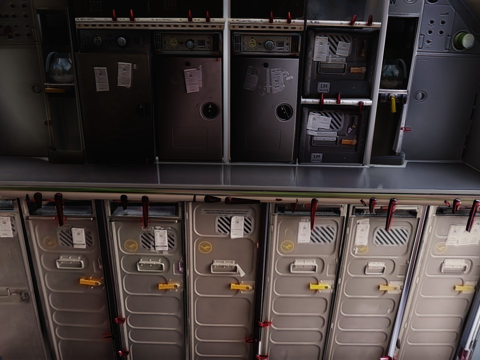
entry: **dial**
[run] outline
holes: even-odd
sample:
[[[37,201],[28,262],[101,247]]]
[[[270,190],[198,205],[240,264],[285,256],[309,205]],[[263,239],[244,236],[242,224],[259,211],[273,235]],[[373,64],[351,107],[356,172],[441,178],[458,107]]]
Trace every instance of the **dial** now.
[[[291,119],[294,113],[293,108],[291,105],[287,104],[284,103],[277,106],[276,111],[277,118],[282,121],[286,121]]]
[[[210,102],[206,102],[202,107],[201,111],[204,118],[209,120],[213,119],[218,116],[219,111],[218,106],[215,104]]]
[[[269,51],[274,49],[275,45],[274,41],[270,40],[266,40],[268,41],[265,41],[264,46],[266,50],[270,50]]]
[[[190,39],[185,42],[185,44],[186,48],[190,50],[191,50],[195,47],[195,43],[194,40]]]
[[[93,38],[93,42],[96,46],[100,46],[102,43],[102,38],[98,36],[96,36]]]
[[[471,34],[463,31],[457,34],[454,39],[454,45],[457,50],[466,50],[471,49],[474,45],[475,41],[475,37]]]
[[[123,47],[127,44],[125,43],[127,43],[125,38],[123,37],[119,37],[117,40],[117,42],[118,46]]]

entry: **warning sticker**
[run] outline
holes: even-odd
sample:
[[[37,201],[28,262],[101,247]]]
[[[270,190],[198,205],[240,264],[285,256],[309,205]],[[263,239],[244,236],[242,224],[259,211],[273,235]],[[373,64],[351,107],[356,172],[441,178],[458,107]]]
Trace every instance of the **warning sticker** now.
[[[71,230],[73,243],[73,247],[79,249],[86,249],[86,244],[85,229],[83,228],[72,228]]]
[[[470,233],[466,231],[465,225],[451,225],[448,232],[447,239],[445,243],[448,246],[455,246],[478,245],[480,242],[480,222],[475,222],[472,228]]]
[[[105,91],[109,91],[109,87],[108,76],[107,67],[94,67],[96,90],[98,92]]]
[[[13,237],[13,229],[12,231],[11,221],[9,217],[0,217],[0,238],[9,238]]]
[[[257,69],[251,66],[248,66],[247,71],[244,82],[243,88],[244,90],[255,91],[256,88],[258,83],[259,78]]]
[[[244,216],[232,216],[231,221],[230,234],[230,238],[234,239],[237,238],[243,238],[244,236]]]
[[[118,87],[122,87],[129,88],[131,87],[132,75],[132,64],[130,63],[118,62],[118,72],[117,83]]]
[[[369,219],[365,219],[357,222],[356,232],[355,239],[355,246],[367,246],[368,244],[369,229],[370,229]]]
[[[195,69],[184,69],[184,76],[185,80],[186,92],[189,93],[199,92],[200,90],[197,74],[197,70]]]
[[[329,50],[328,37],[316,36],[315,38],[314,55],[313,59],[314,61],[318,61],[325,62],[329,54]]]
[[[297,238],[297,242],[300,244],[310,243],[311,230],[311,226],[310,219],[302,219],[299,224]]]
[[[351,44],[347,42],[339,41],[338,44],[336,51],[336,55],[344,57],[348,57],[350,55],[351,45]]]
[[[307,130],[317,131],[320,130],[329,130],[331,125],[332,119],[332,118],[325,116],[324,116],[317,112],[310,112],[308,117],[307,126]]]
[[[167,230],[154,230],[155,246],[155,251],[168,251],[168,235]]]

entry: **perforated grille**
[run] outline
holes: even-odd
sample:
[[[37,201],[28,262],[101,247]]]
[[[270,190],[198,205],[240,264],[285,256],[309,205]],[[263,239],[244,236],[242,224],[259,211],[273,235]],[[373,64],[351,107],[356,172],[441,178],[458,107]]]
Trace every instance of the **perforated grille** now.
[[[389,246],[401,246],[406,245],[409,239],[410,235],[410,228],[406,227],[392,227],[388,232],[383,228],[378,228],[375,233],[374,238],[374,245]]]
[[[233,216],[218,216],[216,219],[216,229],[217,233],[224,234],[228,234],[230,233],[231,223],[231,217]],[[254,222],[253,218],[249,216],[245,216],[244,219],[244,235],[248,235],[252,233],[254,228]]]
[[[59,232],[58,237],[60,245],[66,247],[72,247],[73,249],[73,239],[71,230],[67,230],[63,230]],[[85,238],[86,246],[90,248],[93,244],[93,240],[92,235],[89,231],[85,230]]]
[[[161,51],[163,49],[162,42],[162,35],[160,34],[154,34],[154,46],[156,51]]]
[[[154,233],[150,232],[143,232],[140,237],[141,247],[148,250],[155,251],[155,238]],[[169,250],[173,249],[175,247],[176,239],[175,233],[171,231],[167,231],[168,242],[168,246]]]
[[[239,35],[235,35],[233,38],[233,47],[235,52],[241,52],[241,36]]]
[[[337,131],[341,130],[343,128],[344,118],[344,113],[342,112],[327,111],[318,112],[323,116],[330,117],[332,120],[330,124],[330,130]]]
[[[312,231],[311,233],[310,240],[311,243],[320,244],[329,244],[335,241],[336,235],[336,227],[332,225],[316,225]]]

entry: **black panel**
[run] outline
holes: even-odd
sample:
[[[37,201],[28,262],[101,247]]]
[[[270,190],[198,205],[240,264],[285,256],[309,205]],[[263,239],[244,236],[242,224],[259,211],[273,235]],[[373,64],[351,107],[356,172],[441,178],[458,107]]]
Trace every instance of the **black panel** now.
[[[130,17],[130,10],[132,10],[134,17],[148,17],[148,0],[137,0],[133,1],[123,0],[74,0],[74,12],[76,17],[112,17],[113,11],[114,9],[117,17],[125,18]]]
[[[304,7],[304,0],[231,0],[231,18],[269,18],[272,11],[275,19],[286,19],[288,15],[288,12],[290,12],[292,19],[303,19]]]
[[[223,18],[223,0],[150,0],[150,17],[160,17],[187,18],[190,10],[193,18],[205,18],[207,10],[211,18]]]

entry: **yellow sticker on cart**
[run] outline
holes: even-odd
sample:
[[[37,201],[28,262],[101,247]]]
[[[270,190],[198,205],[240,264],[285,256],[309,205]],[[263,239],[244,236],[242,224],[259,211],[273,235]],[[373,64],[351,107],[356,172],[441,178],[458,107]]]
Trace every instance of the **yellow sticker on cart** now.
[[[138,245],[137,241],[129,239],[125,241],[124,246],[126,251],[133,252],[137,251],[138,247]]]
[[[207,241],[201,241],[198,246],[198,250],[202,253],[207,254],[205,253],[209,253],[212,251],[213,247],[211,243]]]
[[[440,243],[435,244],[434,248],[434,252],[437,254],[441,254],[445,252],[447,250],[447,246],[444,242],[440,242]]]
[[[284,240],[281,244],[280,246],[282,251],[285,252],[289,252],[293,251],[295,246],[293,242],[294,241],[288,240]]]

